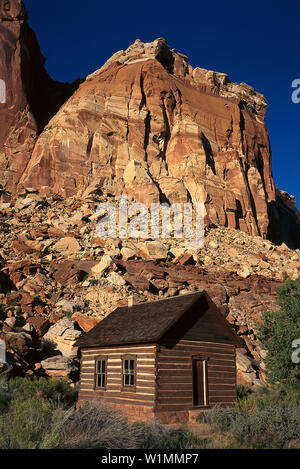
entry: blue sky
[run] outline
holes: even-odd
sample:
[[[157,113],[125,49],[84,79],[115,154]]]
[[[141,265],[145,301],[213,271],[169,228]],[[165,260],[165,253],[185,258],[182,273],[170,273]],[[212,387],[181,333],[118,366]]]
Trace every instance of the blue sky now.
[[[268,104],[267,121],[272,150],[272,166],[276,187],[295,195],[298,208],[300,208],[300,104],[294,104],[291,99],[292,89],[291,84],[294,79],[300,79],[300,2],[292,1],[265,0],[248,2],[238,1],[194,1],[184,2],[153,0],[149,2],[125,1],[103,2],[99,0],[54,0],[48,1],[24,0],[29,16],[30,25],[36,32],[43,54],[46,58],[46,68],[52,77],[61,81],[72,81],[79,77],[83,77],[97,69],[117,50],[125,49],[137,38],[147,42],[159,37],[165,37],[171,47],[187,55],[191,65],[228,73],[230,81],[247,83],[266,96]]]

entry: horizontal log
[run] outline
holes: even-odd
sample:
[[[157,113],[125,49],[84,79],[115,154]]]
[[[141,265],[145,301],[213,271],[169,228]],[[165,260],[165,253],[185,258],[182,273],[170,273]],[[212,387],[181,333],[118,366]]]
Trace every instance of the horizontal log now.
[[[224,372],[220,370],[218,371],[211,369],[210,370],[208,366],[208,378],[211,379],[231,379],[235,381],[235,379],[236,373],[235,368],[232,367],[231,371],[226,371]]]
[[[158,412],[170,412],[183,411],[191,409],[192,405],[189,401],[189,403],[165,404],[156,403],[155,410]]]
[[[226,366],[219,364],[212,364],[208,363],[208,374],[210,369],[217,372],[218,370],[222,372],[235,372],[235,367],[234,365],[230,366]]]
[[[155,366],[155,358],[151,359],[142,358],[138,356],[137,359],[137,366],[141,365],[145,366],[143,365]]]
[[[192,397],[181,397],[183,398],[177,397],[167,397],[159,398],[159,396],[156,400],[158,406],[159,405],[165,406],[185,405],[190,407],[193,405],[193,401]]]
[[[188,376],[174,376],[158,375],[157,382],[158,386],[166,385],[170,384],[171,385],[179,384],[177,385],[191,385],[192,381],[192,376],[191,374]]]
[[[176,363],[169,362],[171,363],[158,363],[157,366],[158,371],[169,370],[174,370],[172,369],[179,370],[192,370],[192,363],[185,363],[180,364]]]
[[[136,374],[137,378],[138,379],[139,379],[151,382],[151,381],[155,381],[155,373],[148,372],[146,373],[140,373],[140,372]],[[122,374],[121,372],[117,373],[108,372],[107,375],[108,379],[113,378],[117,378],[122,379]]]
[[[235,391],[231,389],[232,390],[221,389],[223,390],[219,390],[213,389],[215,390],[209,390],[209,396],[212,397],[224,396],[236,397],[236,393]]]
[[[218,397],[214,398],[209,398],[209,405],[211,405],[212,406],[217,404],[222,405],[232,406],[236,399],[237,398],[231,398],[227,397],[225,398],[221,397]]]
[[[193,387],[192,382],[188,383],[171,383],[167,381],[162,383],[160,380],[157,385],[157,390],[158,388],[159,392],[164,391],[174,391],[178,392],[183,391],[192,391],[193,389]]]
[[[208,386],[209,390],[216,390],[218,391],[222,389],[227,390],[231,389],[235,391],[236,389],[236,385],[232,383],[227,383],[229,384],[223,383],[214,383],[208,382]]]
[[[136,372],[139,373],[155,373],[155,367],[152,365],[146,365],[140,364],[142,365],[137,364],[136,368]]]
[[[167,391],[159,389],[158,392],[158,399],[159,401],[164,398],[172,398],[177,399],[175,398],[181,399],[186,397],[192,399],[193,395],[193,393],[192,389],[187,391],[185,390],[172,390],[174,391],[169,390]]]
[[[213,358],[209,358],[208,363],[208,365],[218,365],[231,366],[235,367],[235,360],[233,359],[228,359],[230,358],[225,359],[221,358],[216,358],[218,359],[211,357]]]
[[[159,355],[157,359],[157,365],[160,366],[162,365],[171,363],[172,364],[183,364],[187,366],[191,366],[191,359],[187,359],[186,357],[179,356],[169,356],[167,357]]]
[[[218,386],[223,384],[226,385],[230,385],[234,386],[236,385],[236,381],[234,379],[230,378],[219,378],[221,379],[215,378],[208,378],[208,381],[209,385],[213,385]]]
[[[155,396],[153,395],[146,394],[134,392],[125,392],[120,390],[116,392],[115,392],[111,390],[104,390],[99,393],[101,397],[106,398],[119,396],[118,397],[125,399],[136,401],[153,401]],[[97,395],[98,390],[94,390],[89,388],[83,388],[80,390],[80,394],[85,393],[91,393],[95,395]]]
[[[164,377],[191,377],[192,375],[192,369],[188,369],[184,370],[185,369],[180,370],[172,369],[158,369],[157,375],[159,378]]]
[[[79,400],[84,400],[108,403],[114,404],[112,403],[134,406],[138,406],[153,407],[154,405],[154,401],[150,402],[151,401],[135,401],[128,399],[121,398],[114,396],[110,397],[100,398],[97,396],[92,395],[88,393],[80,393],[79,396]]]
[[[157,389],[153,386],[149,387],[146,386],[136,385],[136,393],[145,393],[154,394],[156,390]],[[107,383],[106,390],[106,391],[113,390],[113,391],[117,390],[121,392],[122,390],[122,386],[121,384],[117,385],[109,383]]]
[[[139,379],[136,380],[136,385],[139,386],[146,388],[156,388],[156,384],[155,380],[147,381]]]

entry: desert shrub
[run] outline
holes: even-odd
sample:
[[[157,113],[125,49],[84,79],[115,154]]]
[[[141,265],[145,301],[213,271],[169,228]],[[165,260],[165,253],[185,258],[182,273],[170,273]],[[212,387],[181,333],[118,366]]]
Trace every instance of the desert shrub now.
[[[298,384],[284,384],[277,385],[273,387],[261,387],[239,399],[236,404],[237,408],[244,411],[249,412],[259,409],[262,409],[276,407],[290,407],[297,406],[300,401],[300,383]]]
[[[39,347],[41,352],[43,356],[48,358],[48,357],[57,355],[59,353],[57,349],[57,344],[52,341],[51,340],[42,338],[39,342]]]
[[[286,442],[300,438],[300,420],[299,389],[298,385],[287,385],[283,386],[277,386],[271,389],[265,388],[258,389],[256,392],[252,392],[237,400],[236,405],[232,408],[223,408],[217,405],[204,415],[206,422],[210,424],[215,432],[228,432],[233,436],[238,447],[249,448],[280,448],[284,446]]]
[[[171,429],[158,422],[154,421],[143,423],[130,423],[122,416],[104,404],[86,404],[77,410],[73,408],[64,413],[63,419],[57,420],[53,426],[52,431],[43,442],[44,447],[71,449],[164,449],[171,449],[192,448],[199,444],[198,439],[191,433],[182,429]]]
[[[293,351],[292,344],[295,339],[300,339],[300,277],[296,280],[289,279],[277,288],[277,302],[280,308],[278,311],[268,312],[263,313],[261,318],[263,322],[257,323],[258,335],[262,348],[268,352],[265,361],[269,381],[271,384],[279,381],[294,382],[300,379],[299,370],[299,366],[291,360]]]
[[[203,415],[204,422],[209,424],[214,431],[221,431],[223,432],[230,431],[232,423],[235,420],[237,412],[236,408],[227,407],[223,407],[219,405],[215,405],[212,409],[204,414]]]
[[[127,420],[109,408],[102,404],[96,405],[90,404],[86,404],[79,409],[72,408],[64,414],[63,420],[60,422],[59,431],[61,438],[59,445],[60,448],[73,449],[131,449],[135,447],[136,439],[133,427],[128,424]],[[57,432],[57,426],[54,430]]]
[[[293,406],[278,406],[276,407],[268,407],[247,413],[240,412],[236,414],[235,418],[231,423],[230,430],[237,441],[247,447],[259,449],[266,448],[282,448],[285,442],[300,437],[300,408]]]
[[[10,401],[10,397],[8,391],[8,387],[7,382],[5,379],[1,379],[0,382],[0,415],[7,409]]]
[[[139,449],[183,449],[199,447],[200,443],[201,443],[194,434],[189,431],[182,428],[174,429],[169,428],[157,421],[152,421],[145,423],[139,423],[135,425],[136,444]]]
[[[247,396],[252,393],[252,391],[250,387],[245,385],[239,384],[237,386],[237,400],[245,398]]]
[[[0,449],[35,449],[43,447],[43,440],[47,434],[56,416],[56,414],[50,402],[43,399],[39,399],[32,397],[26,399],[18,398],[11,401],[8,412],[4,413],[0,418]]]
[[[77,389],[72,387],[65,379],[49,379],[43,378],[31,380],[26,378],[14,378],[7,381],[3,381],[0,390],[0,449],[19,449],[17,448],[30,449],[41,448],[45,446],[44,440],[49,441],[55,446],[59,441],[57,431],[56,431],[58,423],[63,418],[65,410],[77,400]]]
[[[63,408],[67,408],[76,402],[78,392],[76,386],[71,386],[69,382],[62,378],[53,378],[49,379],[45,378],[35,378],[33,379],[17,377],[9,380],[9,389],[8,393],[10,402],[16,399],[26,400],[30,398],[43,399],[48,400],[52,406],[56,406],[61,405]]]

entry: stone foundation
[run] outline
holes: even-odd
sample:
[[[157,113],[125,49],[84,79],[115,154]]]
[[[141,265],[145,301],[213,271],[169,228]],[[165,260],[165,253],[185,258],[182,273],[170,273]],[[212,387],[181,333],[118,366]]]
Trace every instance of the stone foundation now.
[[[155,407],[131,404],[127,404],[111,403],[106,402],[107,406],[126,417],[130,422],[146,422],[152,420],[157,420],[164,424],[178,424],[190,422],[196,422],[198,416],[208,410],[210,408],[200,409],[189,409],[173,411],[163,411],[165,412],[155,411]],[[78,409],[87,401],[82,399],[77,402],[76,407]]]

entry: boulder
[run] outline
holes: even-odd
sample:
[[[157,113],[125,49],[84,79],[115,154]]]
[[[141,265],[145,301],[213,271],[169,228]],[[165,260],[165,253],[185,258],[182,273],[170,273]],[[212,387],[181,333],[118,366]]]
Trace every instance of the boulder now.
[[[92,329],[99,323],[99,319],[92,317],[90,317],[80,313],[74,313],[72,316],[72,320],[76,321],[76,322],[80,328],[82,330],[86,333],[90,331]]]
[[[41,361],[41,365],[45,371],[48,376],[55,377],[66,377],[75,372],[79,370],[79,366],[78,362],[69,357],[63,356],[58,355],[58,356],[51,357]]]
[[[168,251],[164,244],[162,242],[158,241],[146,241],[142,246],[140,249],[141,256],[148,260],[165,260],[167,257]]]
[[[57,348],[64,356],[71,357],[76,355],[77,351],[76,347],[73,347],[76,341],[83,333],[75,328],[75,321],[71,320],[67,318],[63,318],[53,325],[44,336],[44,340],[49,340],[55,343]]]
[[[48,319],[40,316],[35,316],[33,317],[29,317],[28,320],[27,326],[30,325],[35,331],[39,337],[43,337],[47,332],[50,326],[50,323]]]
[[[71,256],[78,253],[81,249],[79,244],[75,237],[66,237],[65,238],[61,238],[53,247],[54,250],[66,256]]]
[[[115,272],[111,272],[107,277],[107,281],[112,285],[117,286],[124,286],[126,283],[126,281],[122,276]]]
[[[101,261],[93,267],[92,266],[91,273],[95,278],[100,278],[104,273],[106,271],[112,266],[113,262],[111,257],[107,255],[104,255],[101,259]]]

